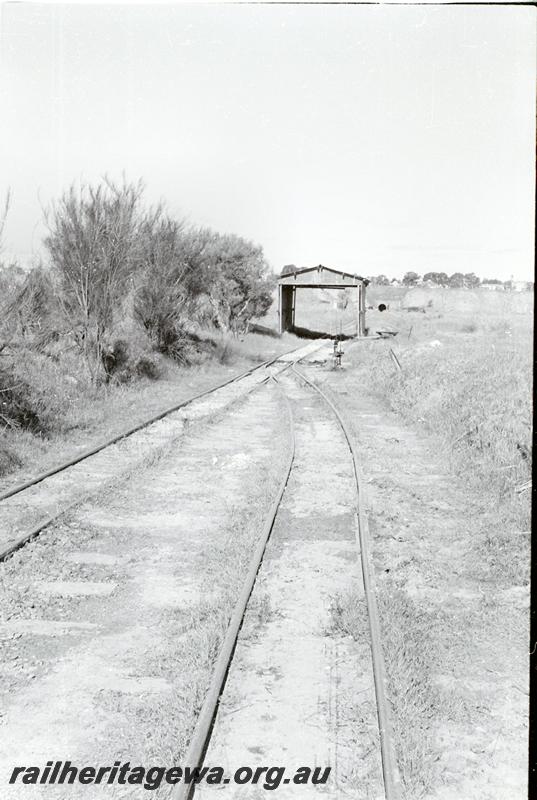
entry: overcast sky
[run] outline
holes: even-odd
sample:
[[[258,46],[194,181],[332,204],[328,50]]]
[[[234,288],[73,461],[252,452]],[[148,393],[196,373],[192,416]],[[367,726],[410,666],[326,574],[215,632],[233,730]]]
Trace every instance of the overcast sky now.
[[[402,275],[407,269],[475,272],[492,278],[533,278],[535,118],[535,9],[527,7],[324,6],[270,5],[63,6],[4,3],[1,18],[0,193],[10,185],[14,198],[5,234],[6,250],[24,259],[40,252],[42,209],[74,180],[96,181],[103,173],[146,179],[149,200],[164,198],[173,213],[224,232],[234,232],[261,243],[275,271],[290,262],[300,266],[322,263],[366,274]]]

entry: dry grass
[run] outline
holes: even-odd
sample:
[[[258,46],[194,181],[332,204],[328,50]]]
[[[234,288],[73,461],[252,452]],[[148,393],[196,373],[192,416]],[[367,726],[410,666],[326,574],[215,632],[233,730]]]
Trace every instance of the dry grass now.
[[[380,742],[377,721],[377,715],[371,686],[370,696],[366,698],[362,693],[354,697],[349,697],[344,713],[347,719],[352,720],[353,757],[347,778],[349,787],[359,786],[363,797],[370,798],[378,797],[379,781],[379,762]],[[327,635],[350,636],[356,643],[358,662],[366,664],[370,661],[369,628],[365,596],[354,588],[337,594],[332,600],[330,608],[330,624]]]
[[[479,737],[475,726],[489,724],[482,709],[489,707],[477,683],[465,685],[463,671],[457,673],[482,635],[481,651],[498,658],[491,665],[508,662],[504,640],[486,641],[496,619],[508,618],[512,638],[519,629],[524,637],[527,624],[526,608],[512,609],[511,592],[523,592],[529,578],[530,490],[519,491],[531,478],[532,442],[531,436],[532,322],[527,299],[511,295],[489,297],[486,293],[474,293],[479,302],[479,311],[467,311],[467,297],[459,304],[459,293],[453,292],[424,314],[399,310],[388,294],[389,312],[367,312],[371,329],[389,327],[399,332],[393,339],[357,343],[347,348],[341,382],[348,394],[373,391],[381,405],[390,407],[411,427],[428,432],[430,446],[441,450],[473,514],[463,541],[464,554],[453,574],[454,583],[466,581],[487,600],[474,606],[463,598],[453,608],[432,602],[430,598],[411,591],[405,561],[399,558],[395,569],[379,573],[377,591],[396,746],[406,799],[428,797],[466,769],[457,748],[469,748],[468,741]],[[351,595],[339,597],[332,612],[339,629],[358,640],[368,632],[362,598]],[[416,570],[435,587],[435,561],[417,539]],[[460,689],[442,678],[455,675],[463,680]],[[406,522],[409,511],[403,502],[398,522]],[[388,350],[393,348],[402,367],[399,372]],[[388,545],[379,538],[374,545],[383,553]],[[460,730],[468,736],[462,746],[456,736]],[[452,741],[440,737],[451,729]],[[446,760],[441,758],[452,749],[454,754]],[[410,510],[419,517],[419,507]]]
[[[448,453],[454,473],[476,490],[483,507],[493,510],[495,522],[484,540],[476,543],[476,564],[483,557],[492,577],[518,583],[528,580],[527,537],[510,533],[528,531],[530,527],[530,492],[519,491],[531,477],[532,453],[531,401],[532,381],[532,320],[529,313],[519,313],[514,295],[492,296],[480,290],[480,312],[456,311],[457,298],[443,302],[455,309],[439,318],[435,311],[429,315],[392,312],[386,319],[400,333],[388,346],[393,348],[402,367],[401,372],[395,368],[386,343],[378,341],[355,346],[349,359],[360,375],[376,393],[407,421],[419,424],[438,438],[439,446]],[[507,555],[505,538],[510,541]]]
[[[434,741],[435,729],[448,713],[449,700],[439,690],[434,681],[435,664],[438,654],[434,644],[441,624],[437,616],[417,607],[410,598],[390,581],[384,581],[383,590],[379,595],[379,610],[382,623],[382,637],[389,689],[390,709],[397,760],[405,797],[410,800],[428,796],[438,780],[436,765],[437,752]],[[344,635],[350,635],[360,645],[369,640],[369,626],[365,599],[362,592],[352,589],[335,597],[331,608],[333,630]]]

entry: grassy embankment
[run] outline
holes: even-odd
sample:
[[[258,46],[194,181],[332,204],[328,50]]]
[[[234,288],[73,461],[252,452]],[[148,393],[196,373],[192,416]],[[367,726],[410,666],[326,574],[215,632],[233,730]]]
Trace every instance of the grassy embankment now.
[[[151,416],[262,362],[301,345],[297,337],[287,334],[280,338],[258,333],[249,333],[240,339],[222,339],[213,335],[206,348],[195,354],[190,365],[181,365],[165,357],[158,357],[158,368],[152,377],[142,377],[122,383],[115,382],[97,385],[91,383],[80,359],[69,351],[53,358],[26,350],[22,361],[16,364],[13,375],[13,385],[24,394],[23,403],[31,408],[32,418],[19,422],[6,415],[0,428],[0,490],[49,467]]]
[[[374,287],[369,293],[368,323],[371,330],[393,329],[398,335],[385,341],[363,342],[349,348],[343,385],[353,393],[363,390],[396,413],[409,429],[430,434],[429,443],[452,475],[455,495],[464,501],[465,511],[454,507],[444,519],[421,504],[422,488],[408,500],[401,468],[410,476],[416,468],[399,449],[390,465],[387,445],[376,444],[373,460],[395,471],[379,496],[384,506],[372,509],[373,532],[380,525],[383,537],[372,542],[381,571],[377,587],[399,764],[406,797],[433,796],[438,788],[465,780],[482,781],[479,770],[490,770],[482,741],[496,729],[500,704],[491,715],[489,679],[495,676],[497,698],[510,697],[503,724],[509,732],[524,724],[511,696],[524,691],[524,634],[528,614],[518,598],[527,590],[529,561],[531,458],[532,295],[455,291],[430,291],[431,306],[423,313],[406,311],[399,306],[403,291]],[[365,634],[364,600],[355,593],[335,600],[335,623],[359,639]],[[432,525],[439,532],[448,522],[457,528],[457,541],[446,563],[436,550],[443,540],[429,537]],[[514,764],[518,755],[516,746],[513,754],[496,752],[500,764]],[[416,576],[433,590],[422,595],[412,588]],[[393,528],[403,531],[398,545],[388,537]],[[479,797],[498,797],[493,785]],[[446,676],[459,676],[455,684],[441,684]],[[407,525],[411,526],[411,546],[405,545]],[[388,311],[378,312],[378,303],[387,301]],[[401,369],[394,362],[389,349],[396,353]],[[445,536],[453,536],[453,527],[447,526]],[[476,796],[470,787],[466,796]]]
[[[357,366],[367,374],[370,386],[405,420],[419,424],[440,439],[443,448],[449,455],[454,472],[486,497],[497,517],[498,530],[485,541],[482,556],[497,577],[516,585],[528,580],[526,545],[530,526],[530,487],[532,456],[531,398],[532,390],[532,294],[496,293],[484,291],[437,290],[429,292],[434,305],[425,314],[405,311],[391,305],[387,313],[370,312],[370,325],[380,322],[399,330],[398,335],[385,345],[383,358],[378,358],[378,348],[354,352]],[[388,353],[388,347],[393,347],[402,368],[398,371]],[[386,295],[379,287],[369,293],[373,302]]]

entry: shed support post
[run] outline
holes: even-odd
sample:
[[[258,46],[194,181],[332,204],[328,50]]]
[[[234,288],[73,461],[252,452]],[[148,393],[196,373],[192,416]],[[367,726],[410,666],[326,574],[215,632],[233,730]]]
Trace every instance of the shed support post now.
[[[358,292],[357,315],[357,328],[359,337],[365,337],[365,286],[361,284],[357,286]]]
[[[288,285],[280,285],[281,294],[280,295],[280,332],[282,333],[288,331],[292,328],[294,319],[293,305],[294,291],[292,286]]]

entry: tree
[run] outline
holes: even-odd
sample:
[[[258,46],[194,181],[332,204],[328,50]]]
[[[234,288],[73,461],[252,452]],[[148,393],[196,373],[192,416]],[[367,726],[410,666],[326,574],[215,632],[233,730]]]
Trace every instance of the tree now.
[[[0,265],[0,353],[7,347],[13,338],[16,332],[18,320],[19,297],[25,281],[25,274],[18,264],[13,263],[7,266]]]
[[[217,327],[224,332],[232,332],[235,336],[246,330],[250,319],[264,315],[272,303],[272,294],[274,282],[261,247],[236,235],[226,235],[214,234],[209,247],[209,282],[208,299],[213,312],[213,320]]]
[[[17,329],[22,337],[33,338],[36,334],[42,345],[53,333],[53,327],[57,321],[57,305],[50,273],[40,265],[34,267],[26,273],[22,284],[16,298],[16,317]]]
[[[468,288],[477,288],[480,284],[480,279],[473,273],[468,273],[464,275],[464,285]]]
[[[280,272],[281,277],[291,274],[295,273],[297,269],[297,267],[293,264],[286,264],[282,269],[281,274]]]
[[[0,212],[0,254],[2,253],[3,247],[3,237],[5,226],[7,219],[11,202],[11,191],[12,190],[8,189],[4,201],[3,208]]]
[[[149,223],[141,208],[141,200],[144,188],[142,182],[118,185],[106,178],[98,187],[84,184],[77,190],[73,185],[51,209],[46,215],[48,234],[45,241],[58,287],[58,300],[83,354],[92,380],[97,381],[102,371],[102,359],[107,337],[120,310],[124,299],[144,261],[144,231]]]
[[[414,286],[418,283],[420,275],[414,271],[410,271],[404,274],[403,280],[403,284],[409,286]]]
[[[386,275],[382,274],[381,274],[377,276],[373,276],[369,279],[371,283],[378,285],[385,286],[389,285],[390,282]]]
[[[465,283],[464,275],[459,272],[452,274],[449,278],[449,286],[453,288],[460,288],[464,287]]]
[[[213,235],[211,231],[205,229],[185,228],[184,223],[172,219],[165,214],[151,220],[144,233],[146,243],[143,275],[135,294],[134,305],[135,318],[144,326],[156,350],[179,359],[186,340],[185,329],[196,315],[195,302],[202,295],[210,281],[209,248]]]
[[[448,286],[448,275],[444,272],[427,272],[423,277],[423,282],[429,281],[437,285],[442,286]]]

